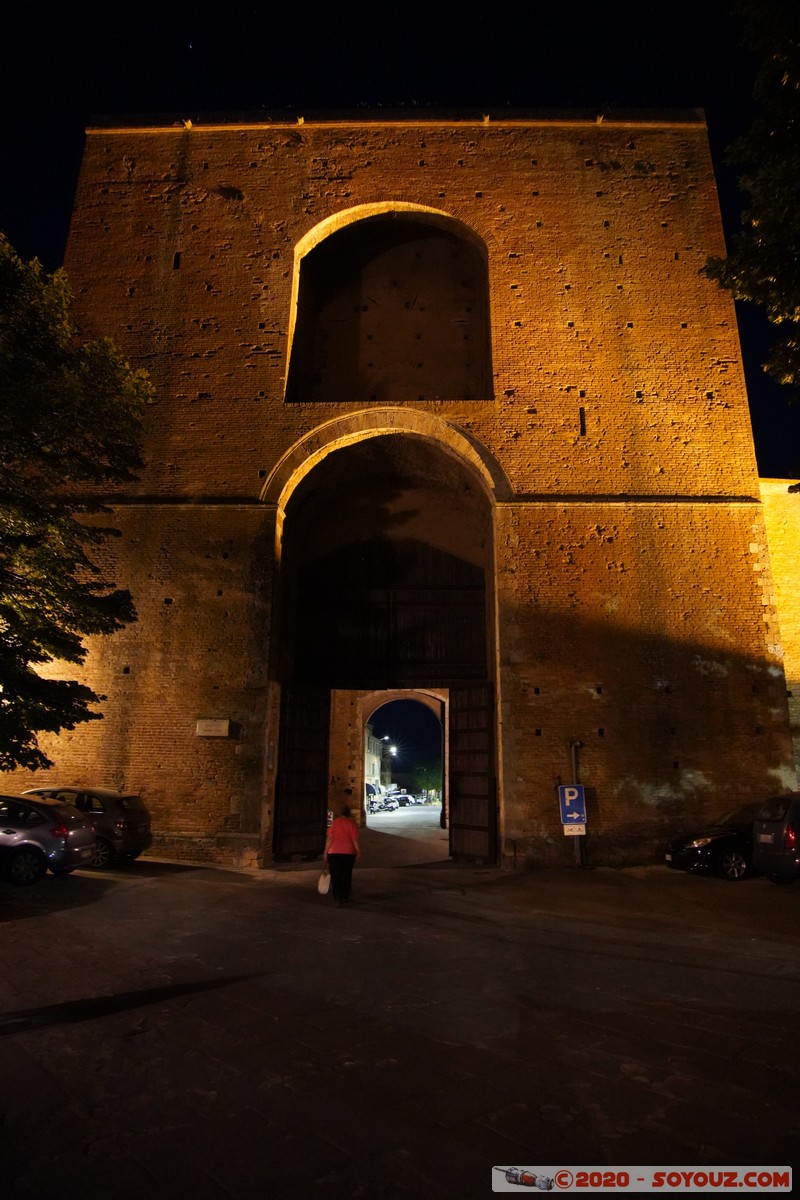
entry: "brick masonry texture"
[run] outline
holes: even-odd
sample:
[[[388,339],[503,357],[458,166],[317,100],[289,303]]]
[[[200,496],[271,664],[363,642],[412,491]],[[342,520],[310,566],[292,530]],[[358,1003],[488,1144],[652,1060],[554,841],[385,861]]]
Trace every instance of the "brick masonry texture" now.
[[[796,486],[792,480],[761,480],[761,496],[774,593],[772,599],[777,610],[788,694],[796,767],[800,770],[800,597],[797,586],[797,548],[800,543],[800,494],[790,489]],[[750,548],[756,553],[764,553],[764,547],[756,544]]]
[[[424,442],[446,472],[462,473],[481,493],[493,539],[487,594],[490,672],[497,698],[497,791],[501,861],[558,861],[571,853],[559,826],[554,784],[570,779],[569,740],[581,739],[595,860],[613,862],[649,855],[669,828],[794,783],[780,634],[733,307],[728,295],[701,274],[705,259],[724,250],[706,131],[699,120],[383,121],[357,120],[93,129],[88,135],[66,260],[82,334],[113,336],[154,381],[157,398],[147,415],[146,464],[139,481],[112,499],[122,539],[110,547],[118,582],[132,588],[141,620],[115,638],[92,647],[86,679],[107,697],[104,720],[45,744],[57,763],[51,775],[142,789],[164,846],[187,857],[270,862],[281,678],[276,612],[281,603],[279,549],[287,503],[300,478],[369,434],[400,456],[398,432]],[[484,396],[294,403],[286,394],[301,260],[341,229],[393,212],[472,240],[486,265],[490,367]],[[232,721],[229,738],[197,737],[196,721],[213,718]],[[352,778],[352,745],[344,762],[331,753],[330,779]],[[421,315],[420,354],[436,359]]]

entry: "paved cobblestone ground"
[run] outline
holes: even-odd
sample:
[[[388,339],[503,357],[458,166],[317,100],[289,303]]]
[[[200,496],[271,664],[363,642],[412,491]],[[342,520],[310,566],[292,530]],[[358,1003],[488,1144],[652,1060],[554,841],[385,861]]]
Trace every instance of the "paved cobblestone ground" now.
[[[304,1197],[443,1200],[491,1196],[493,1165],[798,1164],[800,1156],[798,1001],[800,997],[800,888],[779,888],[759,878],[736,885],[650,868],[620,871],[551,870],[523,876],[441,864],[358,868],[353,906],[340,910],[315,893],[317,867],[239,874],[150,861],[123,871],[78,873],[25,889],[0,888],[0,1122],[2,1199],[243,1200]]]

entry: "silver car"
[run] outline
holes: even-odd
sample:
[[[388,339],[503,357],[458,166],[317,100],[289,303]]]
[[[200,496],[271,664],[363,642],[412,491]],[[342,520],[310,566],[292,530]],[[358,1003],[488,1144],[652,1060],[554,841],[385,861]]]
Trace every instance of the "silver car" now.
[[[24,797],[0,795],[0,874],[14,884],[30,885],[42,878],[48,869],[55,875],[65,875],[81,866],[87,866],[91,863],[95,844],[95,832],[88,819],[74,808],[47,797]]]
[[[46,787],[24,791],[26,797],[49,797],[75,808],[91,822],[95,833],[95,845],[91,865],[98,867],[108,867],[119,861],[133,861],[152,844],[151,821],[150,814],[141,798],[136,794],[115,792],[109,789],[85,787]]]

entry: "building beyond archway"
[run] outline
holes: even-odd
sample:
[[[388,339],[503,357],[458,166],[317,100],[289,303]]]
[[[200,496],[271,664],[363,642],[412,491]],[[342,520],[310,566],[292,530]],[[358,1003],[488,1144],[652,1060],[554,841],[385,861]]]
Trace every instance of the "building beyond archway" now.
[[[443,119],[416,110],[407,120],[367,112],[325,120],[112,125],[89,130],[66,258],[80,332],[112,335],[154,381],[141,478],[109,498],[122,537],[107,547],[104,574],[132,590],[140,622],[91,646],[83,677],[103,697],[104,719],[42,742],[54,760],[52,782],[106,784],[142,792],[153,814],[157,849],[174,856],[254,865],[318,850],[325,805],[342,787],[357,787],[366,710],[387,695],[415,691],[446,705],[450,786],[461,804],[458,854],[510,864],[573,862],[572,839],[563,836],[555,788],[572,780],[574,746],[587,795],[590,863],[615,863],[652,857],[672,829],[795,784],[776,594],[767,542],[732,300],[701,272],[708,255],[725,253],[705,128],[696,112],[619,118],[457,115]],[[787,528],[785,505],[766,491],[773,528]],[[16,772],[10,788],[42,783],[42,775]]]

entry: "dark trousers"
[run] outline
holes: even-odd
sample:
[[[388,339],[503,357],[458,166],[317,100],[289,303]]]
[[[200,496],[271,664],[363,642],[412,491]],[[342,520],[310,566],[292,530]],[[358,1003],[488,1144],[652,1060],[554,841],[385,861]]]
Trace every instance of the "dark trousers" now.
[[[352,854],[328,854],[328,861],[331,877],[331,889],[334,901],[347,901],[350,895],[352,874],[356,856]]]

